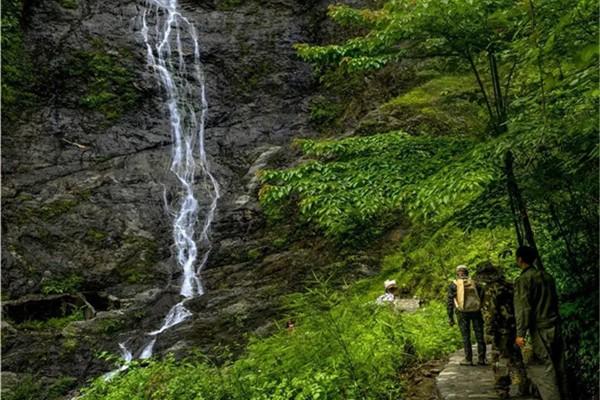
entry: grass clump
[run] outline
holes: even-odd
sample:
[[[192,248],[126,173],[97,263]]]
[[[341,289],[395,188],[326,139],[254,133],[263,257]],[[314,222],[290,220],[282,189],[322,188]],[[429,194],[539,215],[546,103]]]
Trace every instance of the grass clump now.
[[[83,310],[80,309],[68,315],[57,317],[50,318],[46,320],[33,320],[25,321],[17,325],[19,329],[39,331],[45,331],[50,330],[57,331],[62,329],[72,322],[84,320],[85,319]]]

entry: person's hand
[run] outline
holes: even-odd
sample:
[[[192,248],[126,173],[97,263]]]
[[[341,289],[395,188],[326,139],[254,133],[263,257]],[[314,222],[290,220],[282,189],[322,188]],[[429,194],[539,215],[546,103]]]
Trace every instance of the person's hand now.
[[[448,322],[450,327],[453,327],[455,325],[455,321],[452,319],[451,318]]]
[[[523,348],[525,346],[526,342],[525,338],[521,337],[517,337],[515,340],[515,343],[518,347]]]

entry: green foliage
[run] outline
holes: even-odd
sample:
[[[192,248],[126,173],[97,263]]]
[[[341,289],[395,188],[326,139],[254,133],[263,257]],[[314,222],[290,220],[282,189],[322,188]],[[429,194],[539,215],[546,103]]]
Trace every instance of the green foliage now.
[[[393,276],[398,283],[399,287],[412,293],[422,298],[432,298],[441,300],[445,298],[448,282],[455,277],[455,269],[457,265],[464,264],[472,268],[483,262],[490,261],[495,265],[503,267],[509,276],[514,277],[518,270],[514,265],[512,250],[515,246],[512,229],[508,228],[497,227],[492,229],[476,229],[466,232],[454,224],[449,224],[440,228],[435,229],[415,229],[409,233],[398,243],[397,248],[384,259],[382,271],[380,275],[382,280]]]
[[[36,400],[42,398],[41,393],[43,390],[43,383],[39,379],[35,379],[31,376],[27,376],[21,380],[18,385],[17,385],[9,391],[5,396],[3,392],[3,397],[7,400]]]
[[[514,174],[527,204],[544,265],[556,276],[562,299],[569,305],[562,312],[570,318],[566,324],[571,371],[580,379],[581,396],[588,397],[597,393],[598,346],[597,331],[598,311],[597,291],[598,283],[598,144],[598,87],[597,4],[588,0],[541,0],[522,2],[498,0],[464,0],[434,1],[388,0],[378,10],[359,10],[346,6],[331,6],[329,15],[342,26],[355,26],[364,29],[362,33],[341,43],[323,46],[297,45],[301,57],[316,66],[319,72],[340,68],[350,72],[379,69],[402,60],[428,59],[431,65],[445,65],[444,76],[453,70],[461,75],[469,70],[479,92],[465,104],[479,103],[487,112],[488,135],[473,153],[473,169],[466,163],[448,164],[446,169],[430,175],[401,207],[415,216],[425,216],[433,236],[452,219],[460,230],[506,227],[512,213],[507,211],[508,197],[502,198],[502,155],[511,152],[515,157]],[[387,115],[393,115],[394,107],[406,108],[408,103],[421,108],[416,112],[431,125],[436,121],[450,120],[454,105],[461,107],[461,99],[452,99],[446,110],[439,110],[439,99],[418,88],[390,102]],[[439,128],[417,125],[405,127],[410,133],[439,134]],[[293,196],[302,200],[297,192],[280,190],[280,197]],[[525,209],[512,211],[518,220]],[[452,132],[451,125],[446,123],[446,132]],[[591,305],[586,303],[587,298],[595,298]],[[472,182],[480,182],[479,188],[472,186]],[[367,129],[378,126],[376,120]]]
[[[79,0],[60,0],[60,3],[62,7],[69,9],[77,9],[79,2]]]
[[[125,111],[133,108],[141,100],[141,94],[133,83],[137,77],[134,71],[127,62],[130,57],[123,49],[121,52],[107,51],[104,43],[98,41],[93,44],[93,49],[88,51],[80,51],[73,54],[68,62],[68,66],[65,72],[71,84],[79,84],[78,88],[83,87],[79,105],[87,109],[100,111],[108,120],[115,120],[121,117]]]
[[[332,124],[340,115],[342,109],[341,105],[327,99],[321,96],[322,97],[317,97],[311,101],[310,106],[310,119],[311,123],[318,127],[328,126]]]
[[[75,338],[65,338],[63,342],[62,343],[62,348],[63,348],[65,352],[69,353],[74,351],[80,346],[79,341]]]
[[[380,106],[375,114],[377,118],[391,116],[401,121],[407,131],[413,134],[449,135],[463,135],[468,134],[481,135],[487,131],[485,111],[481,104],[477,104],[478,96],[475,80],[470,75],[438,75],[405,93],[394,98]],[[361,121],[360,131],[364,131],[369,124],[369,120]],[[377,128],[376,120],[373,127]]]
[[[104,399],[109,400],[134,399],[237,399],[244,400],[291,399],[393,399],[402,395],[402,387],[396,374],[417,362],[442,356],[458,347],[458,330],[449,328],[444,318],[445,308],[439,303],[433,303],[413,314],[396,314],[388,307],[374,305],[372,293],[361,290],[368,281],[359,282],[344,292],[333,290],[321,280],[307,293],[290,296],[288,304],[288,314],[295,322],[296,327],[292,332],[284,331],[265,339],[252,339],[245,354],[236,361],[216,367],[207,358],[197,355],[187,360],[178,362],[169,357],[161,361],[154,360],[144,364],[136,364],[126,373],[108,383],[100,378],[84,391],[84,400]]]
[[[60,277],[47,279],[42,282],[41,289],[42,293],[46,295],[55,294],[71,293],[77,291],[80,287],[83,282],[83,279],[80,275],[72,274],[65,277]]]
[[[24,39],[21,24],[23,4],[22,0],[2,0],[1,37],[2,55],[1,53],[2,69],[2,120],[9,122],[17,118],[21,112],[35,105],[37,100],[34,90],[35,80],[30,56],[26,51],[23,43]]]
[[[15,387],[7,391],[7,393],[3,392],[3,398],[6,400],[58,400],[63,398],[69,390],[73,389],[77,381],[76,377],[64,376],[58,378],[50,383],[46,382],[39,378],[27,374]]]
[[[499,176],[499,171],[489,166],[488,158],[493,156],[488,148],[466,138],[446,137],[414,137],[401,132],[392,132],[366,137],[353,137],[335,141],[301,141],[297,142],[307,156],[318,158],[291,169],[283,171],[263,171],[260,176],[264,185],[260,192],[260,200],[267,214],[276,219],[296,210],[290,206],[296,203],[301,220],[314,224],[330,237],[341,240],[360,240],[378,235],[386,225],[395,221],[391,216],[401,210],[418,220],[445,221],[480,198]]]
[[[344,24],[352,20],[370,29],[367,34],[349,40],[342,44],[322,46],[297,45],[298,54],[305,60],[319,64],[339,64],[351,70],[379,69],[388,63],[411,57],[460,56],[467,50],[478,51],[485,49],[489,44],[510,36],[514,28],[511,19],[513,14],[520,11],[514,2],[502,1],[485,1],[451,0],[444,2],[426,0],[417,2],[409,1],[387,1],[381,9],[375,12],[359,11],[347,6],[331,6],[329,12],[331,18]]]
[[[293,169],[284,171],[263,171],[260,178],[264,184],[260,193],[260,200],[267,214],[275,218],[284,214],[291,198],[297,200],[299,216],[308,223],[313,223],[331,237],[342,240],[351,239],[363,239],[375,234],[386,225],[376,223],[382,216],[392,214],[400,205],[402,200],[410,191],[410,186],[442,169],[445,164],[461,155],[471,145],[468,141],[451,138],[432,138],[412,137],[401,131],[392,133],[333,141],[314,142],[309,140],[298,142],[305,154],[320,160],[307,162]],[[364,236],[354,236],[362,232]],[[432,159],[433,154],[440,156]]]
[[[65,316],[60,317],[56,317],[50,318],[46,320],[29,320],[18,324],[19,329],[39,331],[52,330],[60,330],[62,329],[72,322],[84,320],[84,315],[83,310],[78,310],[74,312]]]

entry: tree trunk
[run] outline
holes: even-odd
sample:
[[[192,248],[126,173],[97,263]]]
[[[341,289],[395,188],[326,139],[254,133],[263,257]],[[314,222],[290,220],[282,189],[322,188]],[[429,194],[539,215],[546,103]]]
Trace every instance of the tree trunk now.
[[[543,264],[535,240],[532,228],[529,219],[527,209],[516,180],[513,167],[514,161],[514,157],[512,151],[508,150],[505,155],[505,171],[507,182],[507,187],[510,200],[511,200],[516,208],[516,218],[520,227],[521,225],[524,237],[524,242],[535,250],[538,255],[538,259],[537,259],[539,267],[543,269]],[[519,229],[517,229],[517,235],[520,237]]]
[[[495,131],[499,134],[507,131],[507,114],[506,107],[502,93],[500,82],[500,78],[497,67],[496,56],[493,50],[488,50],[488,57],[493,88],[496,112]]]

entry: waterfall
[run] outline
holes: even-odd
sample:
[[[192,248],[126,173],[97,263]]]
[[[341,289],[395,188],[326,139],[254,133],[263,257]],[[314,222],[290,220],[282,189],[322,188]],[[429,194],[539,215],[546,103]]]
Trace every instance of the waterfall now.
[[[206,263],[211,249],[209,234],[220,194],[218,182],[210,171],[204,145],[205,123],[208,107],[205,90],[205,79],[200,57],[198,38],[194,25],[178,11],[177,0],[147,0],[141,14],[141,32],[146,49],[148,66],[153,70],[164,93],[170,124],[170,130],[173,144],[170,170],[174,175],[179,186],[179,193],[172,202],[173,228],[173,238],[176,251],[176,263],[183,273],[180,292],[183,299],[172,307],[164,319],[160,328],[146,334],[147,340],[138,357],[142,359],[150,357],[159,334],[189,318],[192,314],[185,306],[186,300],[203,294],[204,290],[199,275]],[[197,168],[201,174],[203,187],[211,199],[200,230],[197,235],[195,229],[199,218],[199,204],[194,192]],[[131,352],[126,348],[125,343],[119,343],[126,363],[132,359]]]

